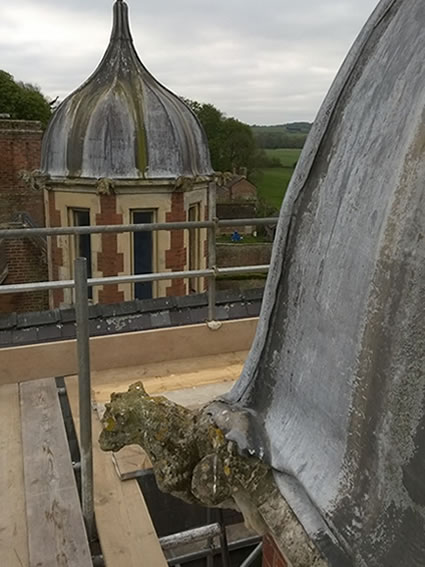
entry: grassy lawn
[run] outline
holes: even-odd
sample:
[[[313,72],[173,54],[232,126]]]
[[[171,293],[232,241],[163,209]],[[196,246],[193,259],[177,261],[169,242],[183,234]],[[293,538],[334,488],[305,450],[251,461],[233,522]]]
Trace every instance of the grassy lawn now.
[[[234,230],[230,229],[228,234],[222,234],[217,237],[216,240],[217,243],[234,244],[260,244],[268,241],[264,237],[260,236],[244,235],[242,240],[237,242],[232,242],[231,237],[231,233]],[[236,230],[239,230],[238,227],[235,227]]]
[[[279,210],[288,185],[293,172],[293,168],[285,168],[268,168],[259,170],[252,175],[252,182],[257,186],[258,196],[272,206]]]
[[[268,156],[272,158],[276,158],[280,160],[282,167],[272,168],[266,168],[258,170],[251,175],[251,180],[257,187],[259,197],[265,201],[269,205],[274,207],[279,210],[284,196],[294,170],[294,167],[301,153],[301,149],[285,148],[271,149],[265,150]]]
[[[275,158],[279,159],[283,167],[288,167],[293,168],[297,161],[300,155],[301,151],[300,149],[284,148],[279,148],[277,149],[266,149],[265,151],[267,155],[271,158]]]

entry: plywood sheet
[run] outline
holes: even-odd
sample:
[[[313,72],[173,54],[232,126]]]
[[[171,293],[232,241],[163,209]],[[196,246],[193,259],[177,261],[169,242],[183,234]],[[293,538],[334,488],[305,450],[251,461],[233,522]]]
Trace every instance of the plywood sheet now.
[[[174,362],[154,363],[139,367],[131,367],[102,372],[94,373],[93,380],[93,390],[96,401],[102,403],[109,402],[111,392],[126,391],[129,384],[138,381],[142,381],[147,392],[152,395],[172,392],[178,390],[192,389],[193,393],[191,405],[197,405],[197,392],[204,386],[227,382],[230,390],[231,385],[239,376],[242,370],[244,361],[246,357],[246,352],[240,352],[204,357],[196,357]]]

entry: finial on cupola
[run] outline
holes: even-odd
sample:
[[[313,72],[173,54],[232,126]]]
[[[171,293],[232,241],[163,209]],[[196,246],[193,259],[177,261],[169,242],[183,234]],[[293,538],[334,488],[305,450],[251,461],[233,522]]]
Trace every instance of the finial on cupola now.
[[[128,4],[122,0],[116,0],[114,6],[113,28],[112,30],[111,39],[128,39],[132,40],[129,23]]]

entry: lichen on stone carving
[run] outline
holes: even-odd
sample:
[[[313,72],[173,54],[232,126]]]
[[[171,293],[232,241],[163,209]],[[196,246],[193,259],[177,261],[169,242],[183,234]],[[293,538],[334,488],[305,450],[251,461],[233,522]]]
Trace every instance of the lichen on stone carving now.
[[[185,176],[179,176],[175,181],[174,187],[175,191],[177,191],[184,192],[192,190],[195,184],[197,178]]]
[[[260,534],[272,533],[292,567],[327,567],[327,563],[322,557],[276,486],[271,468],[256,457],[241,455],[236,442],[228,439],[225,435],[232,429],[246,430],[250,422],[243,413],[231,411],[224,403],[214,402],[197,411],[193,411],[172,402],[165,397],[148,395],[140,381],[129,387],[128,393],[113,393],[102,418],[103,429],[99,439],[101,448],[105,451],[118,451],[126,445],[138,444],[146,451],[152,463],[158,486],[163,491],[174,495],[188,502],[213,507],[238,509],[243,515],[246,525]]]
[[[159,488],[188,502],[201,504],[211,507],[235,508],[241,511],[247,525],[260,533],[265,533],[265,525],[252,498],[260,487],[271,480],[270,468],[255,457],[241,456],[235,443],[228,440],[207,411],[193,411],[176,404],[161,396],[151,397],[145,392],[142,382],[131,385],[127,393],[113,393],[102,418],[103,430],[100,436],[100,446],[105,451],[118,451],[126,445],[138,444],[146,451],[152,463]]]
[[[101,195],[113,195],[115,192],[115,181],[111,179],[107,178],[99,178],[96,182],[96,189],[98,194]]]

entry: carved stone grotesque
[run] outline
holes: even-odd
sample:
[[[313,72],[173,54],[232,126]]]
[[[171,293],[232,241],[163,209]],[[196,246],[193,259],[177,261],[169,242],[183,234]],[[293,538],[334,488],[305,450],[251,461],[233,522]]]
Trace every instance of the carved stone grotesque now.
[[[260,489],[263,493],[267,483],[272,483],[270,468],[255,457],[240,456],[235,442],[227,440],[223,432],[214,422],[212,416],[205,410],[191,411],[162,397],[151,397],[145,392],[142,382],[131,385],[127,393],[113,393],[102,419],[103,430],[100,436],[100,446],[105,451],[118,451],[126,445],[139,444],[147,453],[152,463],[159,488],[188,502],[202,504],[207,506],[239,509],[243,514],[247,524],[261,534],[265,532],[265,526],[255,503],[255,495]]]
[[[113,195],[115,192],[115,181],[111,179],[107,178],[101,178],[97,180],[96,185],[96,189],[98,194],[101,195]]]
[[[22,170],[19,172],[19,176],[30,189],[35,192],[42,191],[47,188],[47,181],[49,180],[49,176],[39,170],[28,171],[26,170]]]

